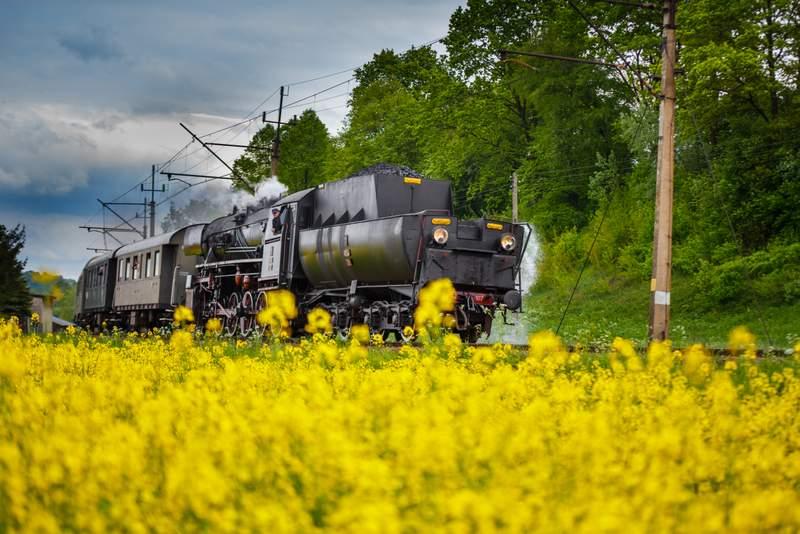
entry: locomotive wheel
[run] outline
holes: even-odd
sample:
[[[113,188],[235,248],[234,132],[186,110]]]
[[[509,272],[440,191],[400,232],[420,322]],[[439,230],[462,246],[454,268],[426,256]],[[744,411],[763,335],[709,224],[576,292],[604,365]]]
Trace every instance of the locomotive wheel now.
[[[392,330],[388,330],[384,329],[380,333],[384,342],[389,342],[390,339],[392,335],[396,331]]]
[[[404,343],[410,343],[414,341],[416,337],[416,333],[415,331],[408,335],[405,332],[405,328],[399,332],[399,334],[400,340]]]
[[[343,329],[338,329],[336,330],[336,334],[339,340],[344,341],[346,341],[350,339],[350,328],[348,327]]]
[[[240,336],[245,337],[249,336],[251,333],[255,324],[255,311],[253,295],[249,290],[244,295],[242,301],[242,314],[238,321],[239,332]]]
[[[257,297],[255,302],[253,318],[253,327],[262,338],[266,333],[267,326],[265,325],[263,326],[258,324],[257,320],[257,316],[260,311],[267,307],[267,298],[265,292],[260,292]]]
[[[465,330],[458,332],[462,340],[467,343],[473,344],[477,342],[481,334],[481,329],[477,326],[470,326]]]
[[[237,332],[239,324],[238,311],[240,300],[238,293],[233,293],[228,298],[225,307],[226,316],[225,321],[225,333],[231,337],[235,336]]]

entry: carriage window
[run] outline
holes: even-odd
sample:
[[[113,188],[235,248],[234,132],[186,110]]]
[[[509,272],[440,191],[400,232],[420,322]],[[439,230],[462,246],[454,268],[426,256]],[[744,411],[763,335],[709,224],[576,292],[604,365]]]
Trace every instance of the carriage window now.
[[[139,257],[138,255],[133,257],[132,268],[133,279],[135,280],[139,278]]]
[[[152,261],[151,254],[149,251],[147,254],[146,252],[145,267],[145,274],[144,276],[148,278],[152,276]]]
[[[125,259],[125,277],[124,275],[125,280],[129,280],[131,277],[131,261],[130,257],[126,258]]]
[[[104,268],[102,265],[98,270],[98,286],[102,286],[103,282],[104,272]]]
[[[121,257],[118,261],[118,271],[117,276],[118,274],[118,280],[122,280],[124,276],[124,261]]]
[[[161,271],[160,260],[160,252],[161,251],[157,250],[154,253],[154,276],[159,276]]]

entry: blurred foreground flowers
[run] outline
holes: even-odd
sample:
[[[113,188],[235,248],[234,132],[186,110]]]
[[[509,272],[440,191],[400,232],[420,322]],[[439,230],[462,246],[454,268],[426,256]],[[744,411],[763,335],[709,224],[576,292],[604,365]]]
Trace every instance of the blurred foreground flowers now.
[[[510,346],[466,347],[453,333],[422,346],[404,346],[399,352],[367,347],[368,335],[354,328],[352,340],[339,343],[320,333],[295,345],[233,343],[182,328],[169,340],[156,335],[24,337],[15,322],[0,322],[0,525],[9,530],[52,531],[169,531],[180,530],[305,532],[323,529],[366,532],[455,531],[710,531],[797,530],[800,526],[800,387],[794,358],[768,366],[743,354],[725,370],[698,346],[680,354],[665,343],[654,344],[643,358],[624,340],[616,340],[608,358],[569,352],[551,332],[532,336],[529,353],[515,353]],[[738,331],[731,350],[747,352],[751,341]],[[325,331],[324,316],[308,322]]]

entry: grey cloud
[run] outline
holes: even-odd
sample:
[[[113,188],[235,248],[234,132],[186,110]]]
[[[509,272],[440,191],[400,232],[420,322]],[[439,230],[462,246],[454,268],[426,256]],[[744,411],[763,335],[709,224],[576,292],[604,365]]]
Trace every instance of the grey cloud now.
[[[48,113],[42,114],[29,111],[14,111],[0,109],[0,144],[3,148],[0,152],[0,187],[49,194],[62,194],[87,184],[89,177],[88,168],[85,162],[94,158],[98,148],[95,142],[87,136],[84,128],[79,128],[69,120],[62,123],[47,121]]]
[[[122,58],[124,53],[119,45],[105,29],[95,26],[91,26],[87,32],[79,33],[73,33],[62,36],[58,39],[58,43],[66,50],[82,60],[87,62],[95,60],[101,61],[105,61]]]

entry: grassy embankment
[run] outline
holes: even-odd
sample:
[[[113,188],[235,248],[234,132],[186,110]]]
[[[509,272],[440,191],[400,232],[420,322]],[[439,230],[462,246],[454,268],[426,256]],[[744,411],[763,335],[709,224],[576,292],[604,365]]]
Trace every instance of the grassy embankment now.
[[[725,347],[729,332],[737,325],[746,325],[757,335],[759,347],[790,348],[800,337],[800,301],[792,304],[758,303],[740,299],[725,305],[704,309],[696,305],[698,298],[703,298],[692,286],[690,278],[678,276],[673,281],[670,334],[675,345],[684,346],[695,342],[715,347]],[[628,338],[644,344],[646,338],[649,306],[649,290],[647,281],[621,281],[616,283],[589,267],[582,278],[560,332],[567,342],[599,345],[608,344],[617,336]],[[535,286],[526,301],[526,324],[529,330],[556,330],[576,277],[576,272],[570,284],[567,276],[560,285],[549,284],[545,287]]]

